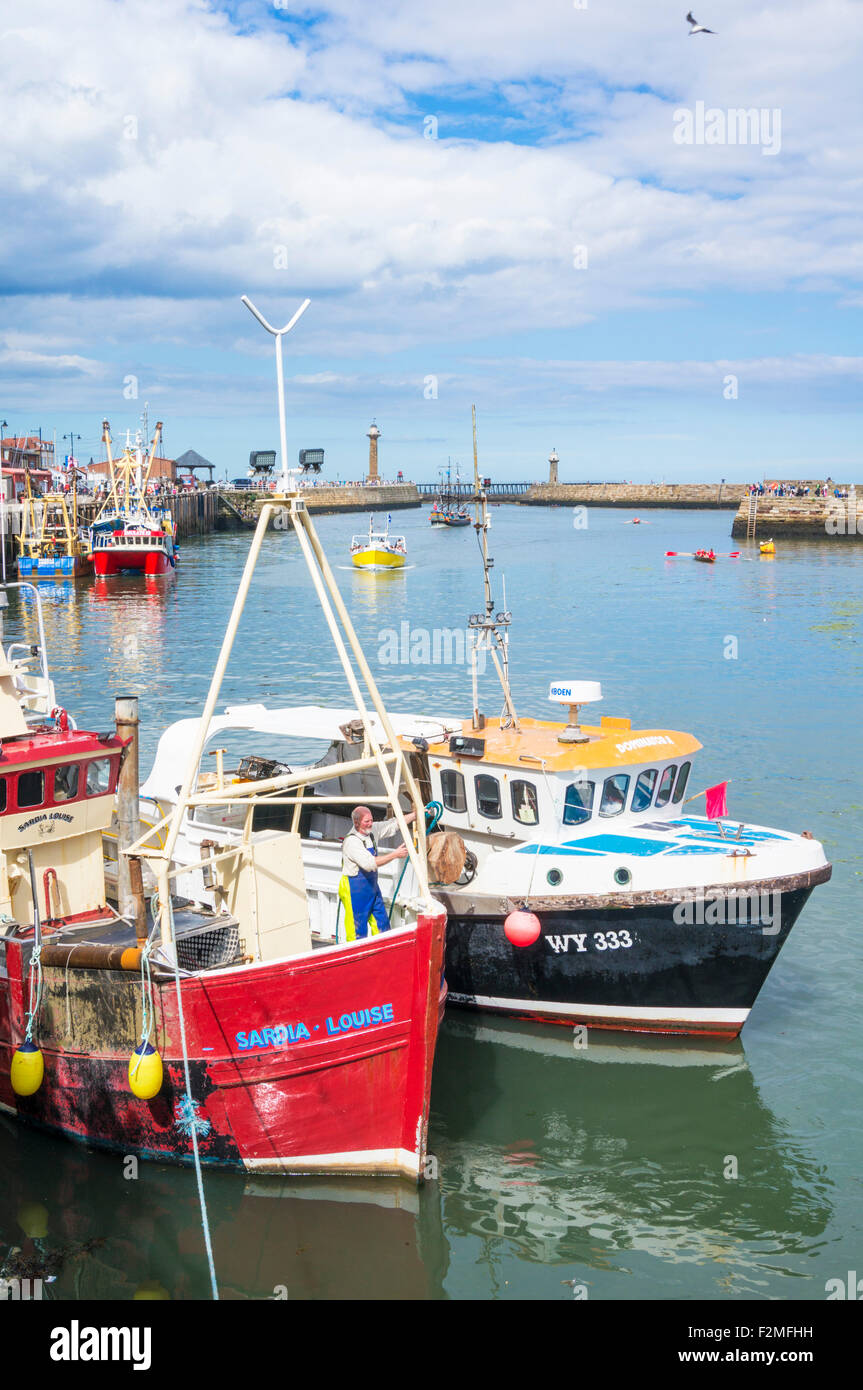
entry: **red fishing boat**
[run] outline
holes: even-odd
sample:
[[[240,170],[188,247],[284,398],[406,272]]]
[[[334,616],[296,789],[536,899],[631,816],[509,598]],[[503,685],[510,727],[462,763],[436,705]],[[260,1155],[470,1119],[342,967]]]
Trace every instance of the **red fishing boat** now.
[[[0,989],[0,1107],[18,1118],[92,1144],[162,1160],[193,1162],[193,1124],[202,1163],[269,1173],[365,1173],[422,1177],[433,1056],[440,1008],[445,916],[430,910],[400,929],[336,950],[308,950],[288,959],[208,967],[202,961],[237,956],[238,921],[190,922],[175,914],[177,951],[187,967],[181,970],[180,1003],[170,962],[150,956],[150,1004],[163,1077],[156,1095],[138,1097],[129,1088],[130,1057],[140,1037],[142,948],[133,931],[102,904],[86,912],[42,921],[41,934],[42,997],[35,1030],[40,1054],[45,1075],[34,1094],[16,1095],[10,1073],[13,1053],[26,1044],[35,945],[34,926],[21,924],[3,943],[6,973]],[[46,869],[48,898],[68,886]],[[180,1006],[184,1013],[186,1057],[183,1050]]]
[[[443,1005],[444,909],[430,897],[422,800],[407,754],[401,751],[299,490],[285,474],[283,489],[263,506],[174,812],[137,840],[137,701],[118,699],[116,732],[77,731],[60,709],[28,726],[13,666],[0,648],[0,1110],[50,1131],[127,1154],[270,1173],[365,1173],[423,1177],[434,1046]],[[255,806],[301,806],[304,796],[324,797],[347,763],[242,780],[198,780],[197,769],[265,532],[280,512],[297,538],[363,720],[364,757],[349,770],[376,769],[388,792],[374,801],[391,807],[419,887],[391,911],[391,930],[339,945],[311,927],[310,895],[319,921],[321,892],[305,882],[299,831],[256,828]],[[201,846],[217,909],[182,906],[172,897],[174,844],[185,813],[216,804],[240,811],[242,840]],[[120,851],[118,913],[107,903],[101,836],[111,823],[116,791]],[[152,921],[147,914],[144,884],[155,889]],[[405,818],[410,805],[417,814],[415,844]]]
[[[91,543],[95,574],[100,577],[139,573],[151,576],[169,574],[175,569],[178,555],[172,518],[168,509],[152,507],[147,500],[147,487],[162,427],[161,421],[157,423],[145,468],[140,430],[133,447],[128,436],[124,452],[118,460],[113,460],[109,425],[106,419],[103,423],[103,436],[110,472],[110,485],[107,497],[91,528]]]

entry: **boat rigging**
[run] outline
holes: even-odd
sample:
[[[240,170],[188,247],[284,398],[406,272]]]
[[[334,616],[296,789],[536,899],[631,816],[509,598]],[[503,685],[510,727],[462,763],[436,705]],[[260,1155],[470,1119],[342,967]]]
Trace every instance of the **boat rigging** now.
[[[479,712],[478,683],[478,657],[480,652],[488,652],[491,656],[500,681],[504,698],[504,706],[501,717],[501,726],[520,732],[518,718],[513,701],[509,680],[509,629],[512,614],[505,608],[497,612],[491,589],[490,571],[494,563],[488,552],[488,534],[489,524],[487,493],[481,484],[478,466],[476,407],[472,406],[475,520],[474,525],[480,545],[483,567],[485,611],[469,615],[468,626],[472,635],[471,654],[471,667],[473,698],[473,728],[478,731],[485,726],[485,717]]]

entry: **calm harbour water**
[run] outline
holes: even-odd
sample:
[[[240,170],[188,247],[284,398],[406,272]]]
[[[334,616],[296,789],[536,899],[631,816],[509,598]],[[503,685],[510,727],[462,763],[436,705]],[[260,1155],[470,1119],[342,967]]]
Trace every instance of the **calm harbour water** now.
[[[779,543],[776,560],[720,560],[713,568],[664,558],[665,549],[730,548],[731,513],[652,512],[635,528],[624,511],[594,510],[581,531],[568,510],[498,507],[489,534],[497,606],[512,609],[512,679],[520,713],[558,718],[545,696],[551,679],[597,678],[603,685],[602,713],[628,715],[637,726],[690,730],[703,744],[697,786],[729,778],[730,815],[817,835],[835,866],[832,881],[814,892],[736,1045],[592,1033],[587,1049],[573,1050],[570,1032],[449,1011],[435,1065],[430,1145],[440,1175],[417,1191],[398,1183],[254,1180],[231,1174],[204,1175],[221,1296],[260,1300],[284,1285],[291,1299],[339,1297],[573,1299],[572,1280],[594,1299],[824,1299],[826,1281],[861,1267],[860,920],[863,737],[860,718],[863,547],[841,541]],[[178,1300],[209,1294],[194,1173],[142,1163],[136,1182],[124,1179],[122,1160],[48,1138],[0,1117],[0,1244],[57,1264],[51,1299],[126,1299],[148,1287]],[[247,533],[184,544],[179,573],[166,581],[122,579],[45,592],[46,633],[59,698],[85,727],[109,727],[116,692],[141,695],[143,776],[165,724],[200,711],[248,545]],[[430,529],[425,510],[395,514],[392,530],[407,535],[409,569],[375,577],[350,570],[346,548],[362,517],[324,517],[315,522],[385,697],[393,710],[469,712],[470,672],[459,665],[381,664],[390,630],[460,626],[483,602],[475,532]],[[349,704],[349,696],[292,533],[268,535],[219,706],[241,702]],[[482,682],[484,709],[497,714],[500,699],[490,674]],[[18,600],[12,599],[9,629],[18,628]],[[32,609],[23,616],[35,641]]]

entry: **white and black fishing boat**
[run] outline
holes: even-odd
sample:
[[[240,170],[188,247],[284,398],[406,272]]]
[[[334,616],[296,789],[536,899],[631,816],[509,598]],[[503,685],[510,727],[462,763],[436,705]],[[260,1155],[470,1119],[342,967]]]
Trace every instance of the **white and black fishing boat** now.
[[[732,821],[721,804],[704,815],[691,814],[689,803],[698,798],[698,739],[666,728],[633,728],[628,718],[610,715],[582,725],[580,709],[602,697],[596,682],[552,680],[548,698],[569,708],[567,722],[519,717],[510,688],[508,646],[509,613],[494,610],[487,547],[487,506],[476,469],[477,520],[484,556],[485,612],[472,616],[473,716],[393,714],[392,726],[438,830],[450,831],[463,850],[434,893],[448,910],[446,970],[450,1002],[532,1019],[619,1029],[736,1037],[813,888],[832,875],[822,845],[809,834]],[[353,805],[382,794],[376,771],[362,770],[321,787],[328,795],[318,801],[312,778],[302,808],[292,808],[292,827],[300,832],[310,899],[321,898],[320,923],[333,918],[324,905],[337,894],[341,844]],[[210,725],[209,745],[245,730],[248,752],[266,756],[276,740],[324,739],[330,744],[319,764],[363,758],[364,743],[354,710],[312,706],[277,710],[246,706],[230,708]],[[191,867],[179,890],[206,902],[207,880],[199,867],[204,841],[242,830],[212,816],[184,823],[175,853]],[[178,750],[188,742],[182,722],[166,730],[144,790],[150,817],[161,819],[170,805]],[[479,710],[477,668],[481,652],[491,656],[502,686],[501,716],[487,719]],[[380,874],[385,897],[414,893],[410,869],[399,882],[393,864]],[[234,773],[220,771],[219,777],[250,776],[248,757]],[[262,799],[257,814],[285,814]],[[260,758],[260,776],[273,776],[273,767]]]

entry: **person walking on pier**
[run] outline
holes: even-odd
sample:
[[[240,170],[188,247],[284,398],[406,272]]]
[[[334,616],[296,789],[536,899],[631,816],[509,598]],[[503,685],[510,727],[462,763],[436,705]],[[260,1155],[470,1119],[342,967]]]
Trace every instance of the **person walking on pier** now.
[[[378,854],[376,839],[387,840],[400,830],[396,817],[374,824],[371,810],[365,806],[357,806],[352,813],[352,827],[342,843],[342,875],[339,885],[339,897],[345,913],[345,933],[347,942],[368,937],[370,921],[372,934],[390,930],[389,916],[378,883],[378,869],[393,860],[406,858],[408,851],[404,843],[394,850]],[[416,817],[412,811],[404,817],[409,825]],[[370,832],[375,824],[375,836]]]

